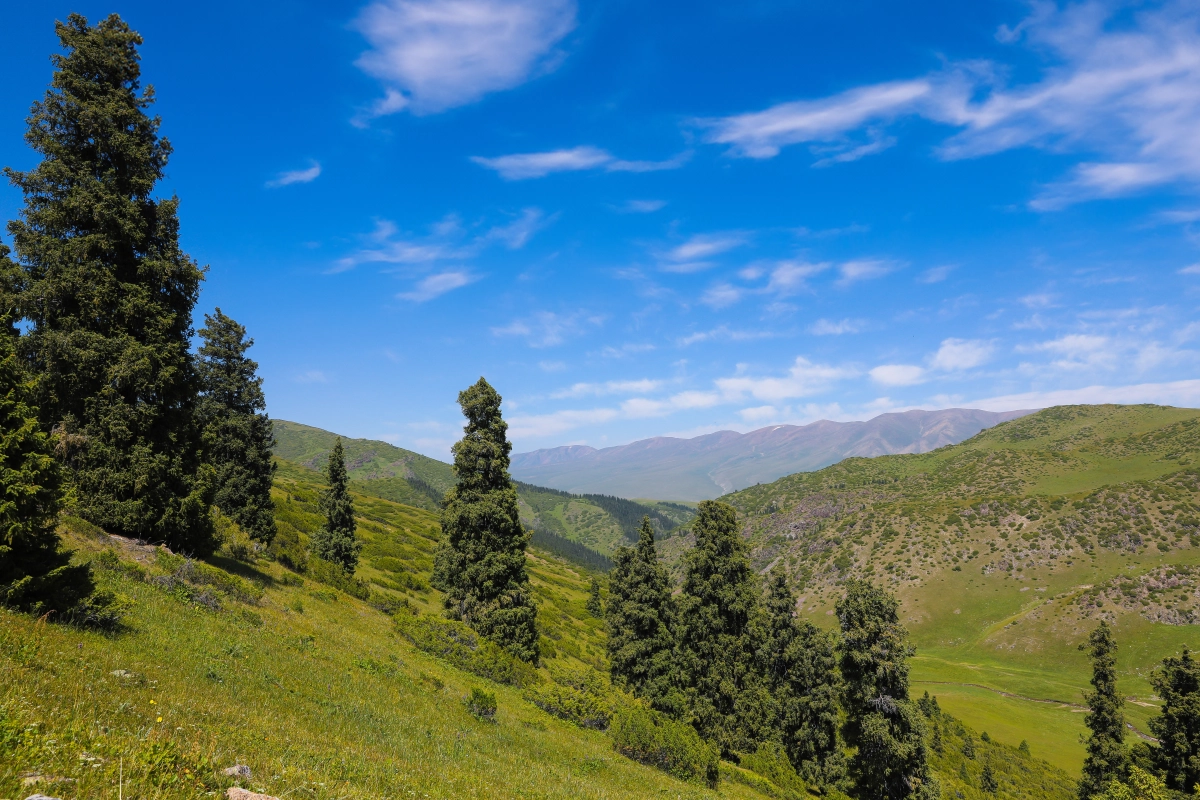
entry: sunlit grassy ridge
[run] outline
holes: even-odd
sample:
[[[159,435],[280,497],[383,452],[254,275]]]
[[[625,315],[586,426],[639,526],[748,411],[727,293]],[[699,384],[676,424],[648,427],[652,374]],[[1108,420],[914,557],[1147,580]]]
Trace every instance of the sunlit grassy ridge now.
[[[890,586],[903,598],[905,619],[920,650],[912,672],[920,687],[940,694],[948,710],[1011,745],[1026,737],[1036,753],[1072,771],[1082,762],[1082,692],[1088,683],[1088,664],[1077,646],[1102,616],[1116,626],[1130,721],[1142,731],[1155,710],[1145,676],[1165,655],[1200,644],[1200,584],[1194,571],[1200,560],[1200,411],[1154,406],[1077,406],[1054,408],[996,426],[963,443],[924,454],[848,460],[818,472],[799,474],[724,497],[741,511],[759,568],[782,562],[803,592],[803,615],[826,626],[842,580],[856,574]],[[677,552],[688,545],[683,539],[667,543]],[[1059,702],[1037,703],[999,693]]]
[[[250,766],[254,778],[237,783],[282,797],[669,798],[714,797],[718,794],[615,754],[608,734],[575,726],[541,710],[524,689],[479,677],[423,652],[387,611],[399,608],[397,619],[440,619],[440,594],[428,586],[438,519],[427,511],[356,493],[359,530],[364,546],[356,591],[364,601],[261,557],[253,565],[218,556],[203,564],[112,537],[78,520],[67,520],[61,530],[79,558],[93,561],[102,587],[117,594],[126,609],[124,629],[110,635],[80,631],[0,610],[0,798],[24,797],[35,790],[65,798],[114,797],[122,773],[125,798],[192,797],[221,791],[235,781],[220,771],[238,762]],[[566,670],[605,669],[603,623],[586,610],[588,574],[535,549],[528,559],[546,654],[542,680]],[[302,555],[308,532],[320,523],[315,497],[320,485],[311,471],[283,463],[276,482],[278,512],[283,550]],[[1005,788],[1000,797],[1067,799],[1071,779],[1048,765],[997,743],[989,756]],[[973,785],[984,762],[971,759],[963,781],[952,720],[947,720],[947,749],[933,759],[947,786],[959,787],[965,798],[985,798]],[[725,764],[720,797],[792,797],[755,774]],[[495,693],[499,706],[494,723],[474,718],[462,700],[474,687]]]

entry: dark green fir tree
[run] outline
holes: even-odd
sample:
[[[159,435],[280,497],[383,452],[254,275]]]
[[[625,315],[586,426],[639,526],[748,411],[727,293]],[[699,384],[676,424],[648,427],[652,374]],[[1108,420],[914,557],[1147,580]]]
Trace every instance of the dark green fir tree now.
[[[73,482],[79,515],[110,532],[164,544],[188,554],[204,554],[216,546],[210,509],[213,492],[212,470],[202,465],[199,430],[195,419],[196,379],[189,351],[193,310],[204,271],[179,247],[178,199],[156,200],[152,195],[172,148],[159,134],[160,119],[148,115],[154,91],[140,89],[139,36],[114,14],[92,27],[83,16],[73,14],[55,28],[64,52],[52,56],[55,69],[45,97],[32,106],[25,139],[42,160],[27,173],[6,169],[5,174],[25,197],[19,220],[8,224],[24,276],[18,311],[31,327],[22,348],[38,380],[36,402],[43,427],[57,434],[57,454]]]
[[[845,773],[845,762],[840,745],[838,699],[840,689],[833,637],[809,622],[796,619],[796,600],[783,569],[778,567],[771,572],[765,604],[767,627],[764,647],[760,657],[768,688],[775,703],[774,728],[778,730],[789,759],[799,774],[809,781],[820,786],[835,787],[842,785]]]
[[[846,715],[843,733],[846,743],[856,749],[849,770],[859,796],[891,800],[911,797],[926,800],[940,797],[940,786],[929,772],[925,739],[925,717],[908,696],[908,659],[914,653],[898,615],[899,604],[895,596],[860,579],[846,581],[846,593],[835,608],[842,632],[840,670],[844,682],[843,703]]]
[[[205,327],[199,331],[202,341],[197,366],[202,392],[200,408],[205,456],[216,472],[215,505],[253,538],[269,544],[276,534],[273,503],[270,494],[275,465],[271,458],[274,439],[271,420],[265,412],[265,400],[256,362],[247,357],[246,352],[254,343],[246,337],[245,328],[216,308],[214,315],[205,315]]]
[[[644,516],[635,547],[619,547],[614,556],[614,567],[609,574],[609,595],[606,612],[607,647],[612,681],[661,710],[674,710],[671,702],[674,672],[674,635],[672,629],[674,610],[671,594],[672,586],[667,570],[658,560],[653,528],[648,517]]]
[[[452,447],[458,484],[446,494],[442,515],[442,541],[435,560],[434,585],[446,592],[444,602],[449,615],[466,623],[522,660],[536,662],[538,656],[537,609],[529,586],[525,552],[530,534],[520,524],[516,490],[509,474],[511,445],[507,438],[507,424],[501,416],[501,396],[482,377],[476,384],[459,393],[458,401],[467,420],[462,439]]]
[[[678,659],[681,683],[688,697],[688,711],[699,734],[717,744],[724,753],[753,752],[769,726],[772,713],[770,699],[756,661],[758,646],[761,582],[750,563],[746,545],[738,528],[735,508],[721,501],[702,501],[693,525],[697,544],[684,555],[684,581],[678,603]]]
[[[62,495],[62,479],[59,465],[53,457],[53,443],[40,424],[32,404],[35,382],[27,375],[17,355],[18,334],[11,323],[14,280],[19,274],[4,245],[0,245],[0,290],[3,294],[0,322],[0,604],[41,615],[50,612],[66,614],[92,593],[93,585],[88,565],[70,565],[71,553],[62,549],[56,528]]]
[[[586,602],[586,608],[589,613],[598,618],[603,618],[604,612],[600,583],[597,577],[593,575],[590,580],[589,589],[589,596]]]
[[[1093,675],[1091,682],[1093,689],[1084,696],[1091,711],[1085,717],[1085,724],[1091,732],[1086,745],[1086,755],[1079,787],[1079,798],[1086,800],[1102,793],[1113,780],[1123,781],[1128,777],[1129,755],[1124,743],[1125,724],[1123,712],[1123,700],[1117,692],[1115,656],[1118,647],[1110,627],[1102,620],[1083,647],[1092,661]]]
[[[338,438],[329,456],[326,472],[328,487],[320,496],[320,506],[325,515],[325,524],[311,537],[310,548],[315,556],[325,561],[335,564],[351,575],[355,572],[362,544],[357,538],[353,504],[348,487],[349,482],[341,439]]]
[[[1200,783],[1200,665],[1185,646],[1180,656],[1165,658],[1161,666],[1150,675],[1150,682],[1163,703],[1160,715],[1150,720],[1149,727],[1159,742],[1156,754],[1157,765],[1162,770],[1169,788],[1183,792],[1189,792]]]

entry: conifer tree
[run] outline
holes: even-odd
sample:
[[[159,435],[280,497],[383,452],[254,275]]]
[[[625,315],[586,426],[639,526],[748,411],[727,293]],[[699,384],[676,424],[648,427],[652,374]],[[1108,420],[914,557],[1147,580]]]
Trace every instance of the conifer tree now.
[[[353,574],[356,569],[362,543],[357,539],[353,503],[348,490],[348,478],[341,439],[339,437],[329,455],[326,477],[329,487],[321,495],[320,504],[326,518],[325,524],[313,535],[309,547],[317,557],[337,565],[349,574]]]
[[[609,575],[609,597],[606,610],[607,646],[611,676],[614,683],[647,700],[658,710],[672,710],[670,699],[672,691],[674,634],[672,630],[673,610],[670,579],[666,569],[658,560],[653,530],[649,518],[644,516],[635,548],[619,547],[614,556],[614,567]]]
[[[55,529],[61,504],[62,482],[60,467],[53,457],[53,443],[41,427],[31,402],[35,384],[26,373],[16,353],[18,334],[11,322],[16,280],[20,275],[8,256],[8,249],[0,243],[0,313],[5,315],[0,321],[0,604],[41,615],[51,611],[64,614],[90,595],[94,587],[88,565],[70,565],[71,553],[63,549]]]
[[[807,621],[798,621],[795,616],[796,600],[783,569],[777,566],[770,575],[766,600],[767,636],[761,659],[768,689],[775,701],[775,718],[772,725],[778,730],[793,767],[807,780],[820,786],[838,786],[844,776],[845,766],[838,735],[839,718],[837,697],[840,689],[833,638]]]
[[[938,798],[941,789],[928,770],[924,716],[908,696],[908,659],[914,652],[907,639],[907,632],[899,621],[897,600],[895,596],[862,580],[853,579],[846,582],[846,594],[837,604],[836,611],[842,633],[840,667],[845,686],[843,698],[846,716],[843,732],[845,741],[857,750],[850,763],[850,772],[860,796],[891,800],[902,798]]]
[[[1180,657],[1167,657],[1162,664],[1150,677],[1150,682],[1163,702],[1160,715],[1150,720],[1149,727],[1159,741],[1155,759],[1164,774],[1168,788],[1187,793],[1200,782],[1200,664],[1185,646]]]
[[[1091,732],[1086,747],[1087,753],[1079,786],[1079,797],[1084,800],[1101,793],[1113,780],[1124,781],[1128,775],[1128,753],[1124,744],[1125,723],[1122,709],[1123,701],[1117,692],[1115,655],[1118,646],[1107,623],[1102,620],[1084,647],[1092,661],[1093,675],[1091,682],[1094,690],[1086,694],[1086,701],[1091,710],[1085,717],[1085,724]]]
[[[589,589],[589,596],[586,604],[586,608],[589,613],[598,618],[602,618],[604,614],[600,583],[596,576],[593,575],[590,580]]]
[[[715,742],[725,753],[753,751],[770,723],[770,702],[756,663],[757,640],[755,626],[761,613],[760,598],[761,584],[750,563],[746,545],[738,529],[734,507],[718,501],[702,501],[694,522],[696,546],[684,555],[685,575],[678,605],[679,668],[693,722],[700,735]]]
[[[270,457],[274,441],[271,421],[265,412],[266,405],[257,363],[245,355],[254,340],[245,338],[246,329],[216,308],[214,314],[205,316],[205,327],[199,331],[202,340],[197,367],[202,393],[200,407],[205,455],[217,474],[214,504],[253,538],[268,544],[275,537],[276,529],[270,492],[275,466]]]
[[[442,515],[443,539],[435,559],[435,585],[445,591],[445,606],[451,618],[460,619],[519,658],[534,663],[538,658],[537,610],[529,587],[525,550],[530,535],[520,524],[515,487],[509,474],[511,444],[507,439],[507,424],[501,416],[501,396],[481,377],[478,382],[460,393],[457,399],[467,420],[463,438],[452,447],[458,484],[446,494]]]
[[[22,348],[38,378],[36,401],[43,427],[58,433],[57,453],[74,483],[78,514],[110,532],[162,543],[191,554],[205,554],[215,546],[210,508],[213,490],[210,470],[202,466],[195,414],[196,382],[189,346],[192,313],[204,272],[179,246],[178,199],[155,200],[151,194],[166,165],[172,147],[159,134],[160,119],[146,114],[155,97],[151,88],[140,91],[139,36],[114,14],[92,27],[83,16],[73,14],[55,28],[65,53],[53,55],[54,73],[45,97],[32,105],[25,141],[43,160],[27,173],[5,168],[5,175],[25,194],[20,219],[8,224],[24,275],[18,313],[32,326]]]

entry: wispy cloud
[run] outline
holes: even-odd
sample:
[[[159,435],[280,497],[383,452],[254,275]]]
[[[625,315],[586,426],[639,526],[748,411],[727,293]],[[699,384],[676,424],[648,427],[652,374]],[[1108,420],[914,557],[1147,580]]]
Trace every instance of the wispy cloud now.
[[[737,375],[716,380],[716,385],[731,402],[748,396],[765,402],[777,402],[789,399],[811,396],[826,391],[838,382],[855,376],[858,372],[853,367],[814,363],[803,357],[798,357],[785,376],[758,377],[747,375]]]
[[[1057,405],[1092,404],[1112,403],[1117,404],[1151,403],[1193,408],[1200,407],[1200,380],[1194,379],[1160,383],[1144,383],[1121,386],[1095,385],[1079,388],[1026,392],[973,400],[964,404],[970,407],[988,410],[1007,410],[1044,408]]]
[[[710,259],[744,245],[747,240],[746,235],[738,232],[698,234],[660,253],[660,268],[666,272],[687,273],[701,271],[714,265]]]
[[[536,76],[553,70],[564,56],[555,46],[577,25],[575,0],[382,0],[366,6],[353,25],[373,47],[355,62],[359,68],[382,82],[386,95],[354,119],[361,126],[372,118],[408,109],[418,114],[428,114],[471,103],[492,92],[513,88]]]
[[[661,200],[629,200],[618,209],[626,213],[652,213],[660,210],[666,206],[668,202]]]
[[[991,358],[994,348],[992,343],[980,340],[968,340],[953,338],[943,340],[938,350],[931,359],[931,369],[946,371],[957,371],[975,368],[985,363]]]
[[[453,290],[468,285],[479,278],[464,270],[453,270],[430,275],[419,281],[411,291],[398,294],[397,298],[420,303],[433,299]]]
[[[493,327],[490,332],[497,337],[516,337],[525,339],[528,345],[535,348],[552,347],[603,324],[603,317],[580,311],[569,314],[560,314],[543,310],[525,318],[516,320],[505,326]]]
[[[727,145],[732,155],[768,159],[788,145],[809,144],[821,165],[860,158],[884,150],[893,139],[885,132],[896,118],[914,114],[957,130],[936,151],[942,159],[973,158],[1024,146],[1090,154],[1094,157],[1071,168],[1064,178],[1045,187],[1029,204],[1037,210],[1052,210],[1083,200],[1123,196],[1168,183],[1200,183],[1200,151],[1195,146],[1195,131],[1200,128],[1200,10],[1192,1],[1176,0],[1155,6],[1142,6],[1127,15],[1123,4],[1093,1],[1058,7],[1045,3],[1034,4],[1034,12],[1018,27],[1001,29],[1001,41],[1024,45],[1050,57],[1051,64],[1037,81],[1015,86],[1004,85],[1005,67],[987,62],[954,63],[924,77],[858,87],[824,98],[787,102],[761,111],[699,121],[708,142]]]
[[[304,384],[310,384],[319,383],[321,384],[328,383],[328,377],[323,371],[317,370],[308,370],[295,377],[296,382]]]
[[[917,280],[922,283],[929,284],[938,283],[944,281],[950,274],[955,269],[955,265],[942,265],[925,270],[918,276]]]
[[[878,366],[870,370],[869,374],[872,380],[884,386],[909,386],[924,382],[926,375],[926,370],[920,366],[903,364],[887,364]]]
[[[630,161],[617,158],[605,150],[591,146],[579,146],[574,148],[549,151],[506,155],[494,157],[472,156],[471,161],[495,172],[507,180],[520,180],[538,178],[554,173],[602,169],[609,172],[648,172],[680,168],[692,155],[686,152],[670,159],[659,161]]]
[[[1189,275],[1200,275],[1200,263],[1196,263],[1182,268],[1178,270],[1178,274]]]
[[[310,165],[306,168],[300,170],[286,171],[281,173],[271,180],[267,181],[265,185],[269,188],[276,188],[299,183],[308,183],[314,181],[321,173],[321,165],[314,160],[310,160]]]
[[[877,259],[867,259],[843,262],[838,268],[841,277],[837,282],[839,286],[848,286],[857,282],[883,277],[896,269],[898,265],[894,262]]]
[[[611,381],[600,383],[592,383],[584,382],[576,383],[567,388],[558,390],[552,393],[551,397],[555,399],[576,398],[588,396],[599,396],[617,394],[641,394],[655,392],[663,386],[664,381],[647,379]]]
[[[772,338],[775,334],[768,331],[751,331],[730,329],[727,325],[722,325],[707,331],[695,332],[678,339],[678,344],[685,347],[697,343],[709,341],[728,341],[741,342]]]
[[[535,208],[526,208],[519,218],[510,223],[492,227],[485,235],[485,239],[502,241],[509,249],[520,249],[539,231],[546,227],[553,221],[553,217],[547,218],[542,210]]]
[[[809,332],[819,336],[853,334],[862,331],[865,325],[863,320],[844,319],[839,321],[833,321],[821,319],[810,326]]]

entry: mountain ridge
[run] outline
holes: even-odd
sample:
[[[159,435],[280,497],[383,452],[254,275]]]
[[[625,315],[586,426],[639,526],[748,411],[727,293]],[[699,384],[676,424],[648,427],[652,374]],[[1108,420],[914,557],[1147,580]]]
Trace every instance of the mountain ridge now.
[[[817,470],[846,458],[926,452],[965,440],[992,426],[1032,413],[1031,409],[999,412],[957,408],[931,411],[919,410],[885,413],[866,421],[838,422],[822,420],[805,425],[771,425],[742,434],[728,429],[692,438],[655,437],[601,449],[576,444],[512,455],[511,473],[518,480],[567,491],[611,494],[616,496],[688,500],[709,499],[759,483],[770,482],[791,473]]]

